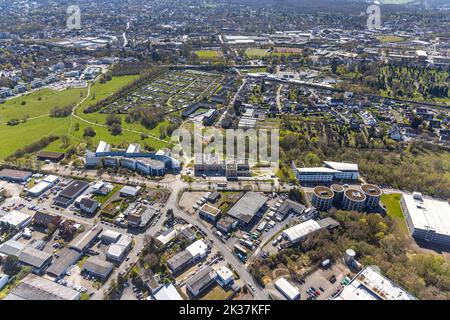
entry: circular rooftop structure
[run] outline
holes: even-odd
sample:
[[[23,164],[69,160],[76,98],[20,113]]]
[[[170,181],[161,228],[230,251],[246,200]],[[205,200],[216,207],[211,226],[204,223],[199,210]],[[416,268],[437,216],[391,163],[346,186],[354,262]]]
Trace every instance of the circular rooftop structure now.
[[[344,187],[342,185],[338,184],[332,184],[331,186],[331,190],[335,192],[342,192],[344,191]]]
[[[363,202],[366,200],[366,196],[362,191],[355,189],[346,189],[344,193],[345,197],[354,202]]]
[[[379,196],[382,194],[382,190],[377,186],[372,184],[365,184],[361,186],[361,189],[366,195],[371,196]]]
[[[322,199],[329,199],[333,198],[334,194],[333,192],[330,188],[323,186],[316,186],[313,191],[314,195]]]

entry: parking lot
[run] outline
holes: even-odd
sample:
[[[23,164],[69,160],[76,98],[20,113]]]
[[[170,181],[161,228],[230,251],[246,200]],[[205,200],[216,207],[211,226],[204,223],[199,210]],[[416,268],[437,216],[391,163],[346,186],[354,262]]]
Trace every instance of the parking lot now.
[[[296,283],[299,288],[301,295],[301,300],[325,300],[333,297],[331,296],[342,288],[341,282],[346,276],[349,272],[348,268],[341,264],[334,264],[326,270],[321,268],[309,275],[303,280],[300,280],[300,283]]]

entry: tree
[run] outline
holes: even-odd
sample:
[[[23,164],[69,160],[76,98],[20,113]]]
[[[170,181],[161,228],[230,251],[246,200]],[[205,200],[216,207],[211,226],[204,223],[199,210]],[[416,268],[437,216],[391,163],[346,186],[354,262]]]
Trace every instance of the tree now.
[[[3,269],[3,270],[7,275],[12,276],[16,274],[19,270],[18,259],[16,256],[10,255],[8,256],[7,256],[4,262]]]
[[[109,127],[109,128],[111,135],[115,135],[114,136],[118,135],[122,133],[122,128],[120,124],[115,123],[113,124]]]
[[[94,137],[96,135],[96,131],[91,127],[87,127],[84,129],[84,133],[83,136],[88,137]]]
[[[320,165],[320,159],[318,155],[312,152],[310,152],[305,156],[304,161],[306,165],[312,167]]]

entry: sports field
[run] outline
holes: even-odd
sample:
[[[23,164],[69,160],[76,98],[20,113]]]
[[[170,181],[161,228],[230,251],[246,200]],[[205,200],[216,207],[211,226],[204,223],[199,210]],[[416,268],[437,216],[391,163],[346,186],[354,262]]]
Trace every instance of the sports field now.
[[[397,36],[391,35],[387,35],[385,36],[378,36],[377,39],[381,41],[383,43],[388,43],[401,42],[405,40],[405,38]]]
[[[199,51],[195,51],[195,53],[199,58],[201,60],[219,60],[221,57],[221,53],[217,51],[213,50],[203,50]]]
[[[262,58],[268,55],[268,53],[267,49],[253,48],[248,48],[247,50],[246,48],[245,54],[248,58],[253,59],[257,59]]]

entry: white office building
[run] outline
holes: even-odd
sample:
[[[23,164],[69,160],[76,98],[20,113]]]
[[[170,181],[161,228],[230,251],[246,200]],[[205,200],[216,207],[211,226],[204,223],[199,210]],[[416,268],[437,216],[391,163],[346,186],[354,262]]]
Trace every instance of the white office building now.
[[[357,164],[340,162],[324,161],[322,167],[298,168],[292,162],[292,168],[297,178],[301,182],[309,182],[326,183],[330,183],[334,181],[354,181],[358,180],[359,176],[359,170]]]
[[[446,245],[450,245],[450,206],[448,202],[424,197],[419,193],[416,192],[411,195],[403,194],[400,204],[409,230],[412,236],[419,239]]]

